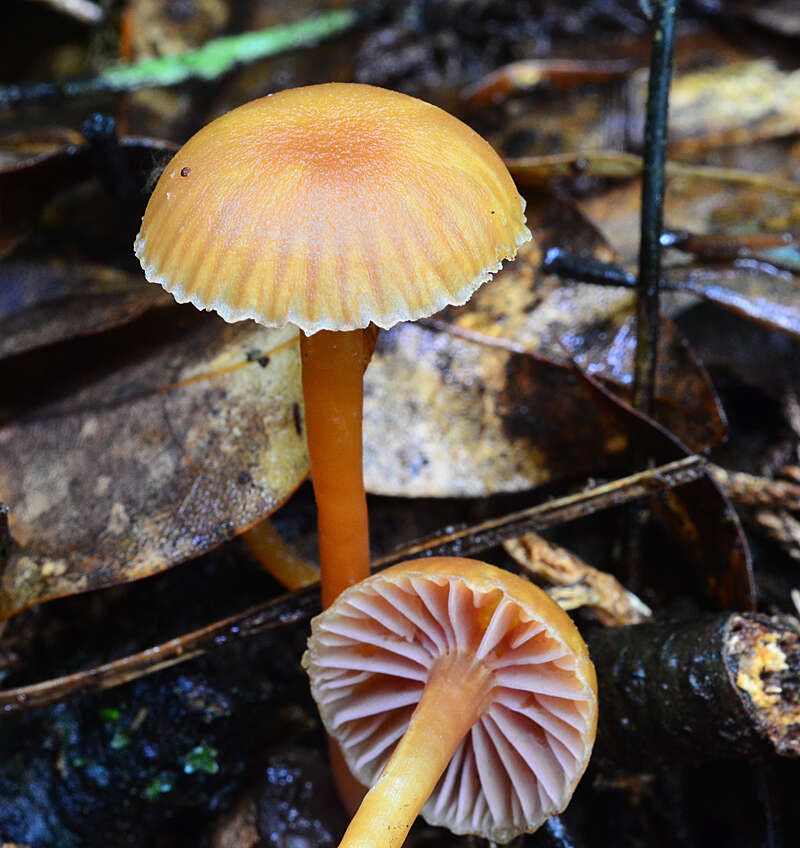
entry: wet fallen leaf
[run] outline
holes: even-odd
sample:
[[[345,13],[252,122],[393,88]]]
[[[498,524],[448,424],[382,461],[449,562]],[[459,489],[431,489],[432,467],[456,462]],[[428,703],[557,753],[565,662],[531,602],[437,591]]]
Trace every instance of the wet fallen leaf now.
[[[643,92],[647,78],[649,36],[644,30],[639,38],[618,38],[605,41],[600,48],[601,62],[610,68],[629,66],[628,74],[607,74],[607,81],[586,79],[585,84],[563,93],[551,82],[533,87],[526,85],[525,65],[511,66],[510,77],[486,80],[489,93],[499,87],[511,96],[496,119],[496,127],[490,138],[495,147],[510,157],[549,155],[568,152],[583,153],[600,150],[639,151],[642,145],[644,124]],[[720,69],[722,76],[760,57],[756,47],[733,41],[702,27],[683,33],[677,42],[673,88],[699,92],[698,67]],[[699,123],[707,122],[710,132],[725,115],[726,101],[710,95],[700,102]],[[579,52],[563,52],[573,62],[584,61],[595,55],[596,46],[583,44]],[[670,133],[681,132],[681,126],[670,108]],[[791,104],[782,104],[786,119],[791,121]],[[771,92],[764,90],[764,100],[778,101]],[[763,110],[765,120],[771,114]],[[773,81],[764,79],[765,87]],[[524,72],[514,73],[517,66]]]
[[[145,282],[141,277],[111,268],[93,265],[68,265],[62,262],[39,263],[29,262],[7,262],[0,265],[0,357],[5,357],[64,340],[100,332],[131,321],[163,298],[163,291]]]
[[[740,258],[727,265],[688,266],[681,264],[665,269],[664,277],[671,288],[697,295],[720,306],[773,328],[796,334],[800,331],[800,297],[797,286],[797,277],[788,271],[798,265],[797,248],[792,243],[777,247],[753,248],[751,257]],[[764,239],[771,233],[785,240],[800,231],[800,209],[796,197],[751,186],[707,180],[678,177],[668,180],[665,208],[666,228],[691,231],[696,241],[702,241],[703,233],[723,241],[726,235]],[[580,200],[579,207],[603,232],[629,266],[635,265],[638,249],[640,185],[638,180],[625,185],[616,187],[599,196]]]
[[[136,330],[152,342],[149,354],[114,364],[106,341],[104,351],[115,366],[105,373],[88,373],[64,398],[43,396],[28,412],[0,428],[0,498],[10,506],[10,529],[16,543],[0,580],[0,618],[40,601],[146,576],[208,550],[268,515],[292,493],[309,471],[302,425],[299,365],[294,329],[269,330],[248,322],[232,325],[189,309],[182,332],[159,345],[156,334],[177,323],[174,316],[161,316],[161,322],[116,332],[126,339]]]
[[[5,134],[0,137],[0,170],[32,158],[55,153],[71,146],[79,146],[83,144],[83,138],[77,130],[67,127],[54,126],[38,128],[34,131],[22,131]]]
[[[549,201],[528,212],[537,239],[516,260],[476,293],[466,306],[449,310],[435,324],[402,325],[382,335],[365,379],[365,479],[370,492],[409,496],[473,496],[532,487],[554,479],[596,473],[623,457],[629,442],[613,417],[600,407],[572,371],[571,355],[624,395],[630,391],[633,345],[631,293],[586,285],[562,286],[557,278],[540,272],[541,258],[553,245],[606,261],[614,255],[580,213],[565,204]],[[657,391],[657,417],[695,451],[717,442],[724,436],[724,425],[709,379],[669,321],[664,323]]]
[[[672,593],[681,594],[674,584],[698,593],[717,609],[755,610],[756,593],[750,551],[738,517],[731,503],[709,474],[682,487],[664,492],[650,501],[651,510],[669,529],[684,554],[681,562],[676,562],[671,574],[658,574],[648,561],[642,564],[648,585],[672,584]],[[610,392],[585,371],[581,378],[598,399],[604,399],[608,408],[615,411],[620,428],[637,448],[657,463],[672,461],[689,453],[686,446],[673,434]]]
[[[538,156],[526,156],[506,159],[506,164],[512,175],[522,187],[546,188],[559,185],[563,187],[573,183],[585,182],[586,178],[601,178],[605,180],[623,180],[642,175],[643,158],[636,154],[618,151],[595,150],[582,153],[560,153]],[[738,168],[680,162],[672,158],[665,161],[665,171],[667,179],[679,177],[689,180],[697,179],[725,184],[739,185],[766,192],[773,191],[790,196],[800,196],[800,184],[769,173],[756,173]]]
[[[755,259],[744,259],[735,261],[731,267],[677,268],[666,271],[664,276],[674,290],[695,294],[722,307],[769,327],[800,336],[800,290],[797,277],[791,273]]]
[[[6,157],[9,161],[0,168],[0,257],[7,255],[21,242],[35,224],[43,207],[61,192],[81,184],[94,176],[94,165],[88,145],[77,143],[73,133],[63,133],[65,143],[49,143],[52,138],[61,139],[62,135],[53,130],[46,134],[43,146],[36,147],[32,138],[27,139],[25,145],[12,145],[10,149],[15,155]],[[123,138],[120,142],[125,162],[136,186],[146,186],[153,171],[162,167],[174,151],[174,145],[156,139]],[[145,195],[140,198],[143,206]]]

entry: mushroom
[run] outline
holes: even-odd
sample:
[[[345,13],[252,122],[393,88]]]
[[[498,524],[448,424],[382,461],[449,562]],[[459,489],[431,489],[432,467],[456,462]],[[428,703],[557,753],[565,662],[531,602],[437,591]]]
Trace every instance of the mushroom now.
[[[399,848],[419,811],[429,823],[503,842],[537,828],[549,817],[564,809],[588,762],[595,736],[597,716],[596,676],[585,644],[569,616],[540,589],[517,575],[472,559],[430,558],[402,563],[372,576],[343,593],[329,609],[312,621],[312,633],[303,659],[325,728],[338,742],[347,765],[358,780],[370,787],[339,848]]]
[[[159,283],[180,301],[215,310],[228,322],[251,318],[270,327],[292,322],[300,328],[307,435],[318,516],[323,605],[327,606],[343,589],[370,574],[366,501],[363,484],[361,434],[363,375],[375,339],[367,329],[373,324],[385,328],[462,303],[531,237],[524,223],[524,205],[504,164],[489,144],[459,120],[431,104],[394,92],[361,84],[334,83],[287,90],[243,105],[204,127],[181,148],[160,177],[146,210],[134,248],[148,280]]]

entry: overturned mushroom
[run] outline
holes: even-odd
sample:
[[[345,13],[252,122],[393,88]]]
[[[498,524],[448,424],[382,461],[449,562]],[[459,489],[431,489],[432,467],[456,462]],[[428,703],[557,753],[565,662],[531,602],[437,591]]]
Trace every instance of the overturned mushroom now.
[[[523,203],[505,166],[490,145],[463,123],[437,107],[402,94],[365,85],[336,83],[287,90],[243,105],[209,124],[192,137],[167,166],[150,199],[135,248],[147,278],[172,292],[178,301],[217,311],[228,322],[250,318],[270,327],[292,322],[300,327],[308,442],[318,514],[323,605],[327,606],[341,590],[369,574],[369,544],[361,459],[362,376],[375,342],[370,325],[387,328],[463,302],[531,237],[524,223]]]
[[[315,619],[304,662],[326,730],[337,739],[351,772],[369,789],[340,846],[400,846],[419,811],[429,823],[503,842],[536,829],[548,818],[564,809],[587,764],[595,734],[597,716],[596,677],[585,644],[570,618],[537,587],[516,575],[477,561],[457,558],[432,558],[407,562],[381,572],[346,591],[325,613]]]

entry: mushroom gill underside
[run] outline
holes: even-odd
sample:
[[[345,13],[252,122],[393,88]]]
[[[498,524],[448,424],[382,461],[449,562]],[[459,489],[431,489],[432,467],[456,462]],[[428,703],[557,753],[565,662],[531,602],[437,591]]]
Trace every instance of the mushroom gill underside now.
[[[587,680],[582,680],[574,654],[532,611],[506,598],[498,587],[473,588],[460,578],[407,574],[391,581],[367,581],[341,599],[336,614],[316,622],[305,663],[315,668],[313,688],[327,731],[338,739],[351,772],[367,787],[374,783],[405,732],[432,668],[442,657],[458,653],[469,656],[491,674],[491,693],[485,710],[462,741],[421,813],[428,823],[447,826],[454,833],[474,833],[502,842],[534,829],[563,809],[584,769],[593,731],[593,704]],[[453,693],[454,710],[460,695]]]

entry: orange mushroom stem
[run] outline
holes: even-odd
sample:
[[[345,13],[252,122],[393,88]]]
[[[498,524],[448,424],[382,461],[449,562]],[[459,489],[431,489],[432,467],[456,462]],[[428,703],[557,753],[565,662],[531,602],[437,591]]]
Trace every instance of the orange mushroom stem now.
[[[358,329],[349,331],[321,331],[311,335],[301,334],[301,350],[307,436],[315,498],[317,503],[320,562],[323,607],[327,608],[343,590],[369,575],[369,536],[366,498],[363,480],[362,455],[363,374],[373,349],[369,331]]]
[[[373,787],[367,793],[346,831],[339,848],[400,848],[417,816],[427,801],[465,736],[483,713],[492,685],[491,677],[484,668],[462,655],[456,654],[443,657],[432,671],[406,731]]]
[[[288,590],[294,591],[320,581],[319,568],[296,554],[283,540],[268,517],[245,532],[242,536],[250,551],[272,577]]]

